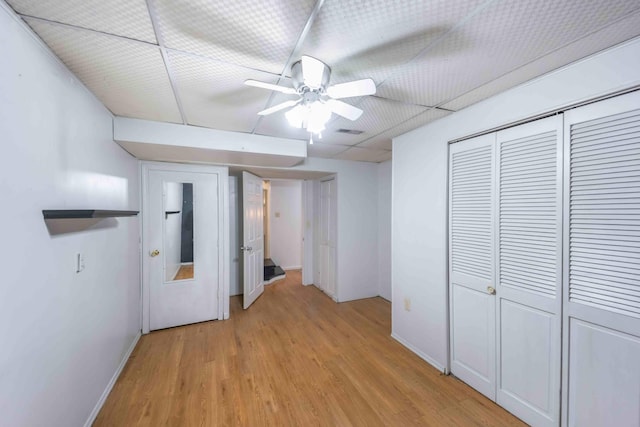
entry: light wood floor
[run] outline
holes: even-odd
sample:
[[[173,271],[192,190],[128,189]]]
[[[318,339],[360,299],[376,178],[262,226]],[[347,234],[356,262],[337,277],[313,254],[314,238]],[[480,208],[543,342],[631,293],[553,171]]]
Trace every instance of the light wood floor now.
[[[194,277],[194,267],[193,263],[188,265],[181,265],[173,280],[181,280],[190,279]]]
[[[524,425],[514,417],[455,378],[444,376],[390,337],[390,304],[380,297],[337,304],[314,287],[300,285],[300,272],[287,272],[287,278],[266,287],[265,292],[246,312],[242,310],[240,297],[232,297],[230,320],[203,323],[160,331],[143,336],[95,422],[94,426],[317,426],[413,426],[503,426]]]

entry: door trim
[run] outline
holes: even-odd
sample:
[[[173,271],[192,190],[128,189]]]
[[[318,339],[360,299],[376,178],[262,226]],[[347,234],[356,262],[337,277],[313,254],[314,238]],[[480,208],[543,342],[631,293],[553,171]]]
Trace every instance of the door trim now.
[[[339,295],[339,246],[338,241],[339,237],[339,233],[338,204],[339,206],[338,174],[327,176],[317,180],[318,184],[315,190],[316,207],[315,212],[317,221],[317,227],[315,231],[315,245],[314,268],[317,270],[320,263],[320,253],[321,217],[321,205],[320,201],[321,195],[321,184],[333,180],[335,185],[335,208],[336,214],[334,219],[333,226],[336,235],[335,248],[334,275],[334,295],[331,295],[323,291],[324,293],[336,302],[340,302]],[[317,282],[318,275],[314,274],[314,283]],[[321,288],[316,285],[319,289]]]
[[[145,237],[148,233],[146,228],[150,221],[150,213],[148,187],[149,183],[149,172],[154,171],[213,174],[218,175],[218,226],[219,238],[218,263],[220,267],[218,273],[218,319],[229,319],[229,268],[230,264],[229,235],[229,214],[228,167],[182,164],[158,162],[142,161],[140,165],[140,194],[142,211],[140,217],[140,247],[141,283],[141,301],[142,333],[147,334],[150,330],[150,293],[149,270],[149,257],[145,256],[149,250]]]

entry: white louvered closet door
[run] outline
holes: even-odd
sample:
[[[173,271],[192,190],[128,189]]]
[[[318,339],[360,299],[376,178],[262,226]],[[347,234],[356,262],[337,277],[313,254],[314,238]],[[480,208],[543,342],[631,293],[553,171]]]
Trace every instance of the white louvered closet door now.
[[[564,247],[565,263],[563,325],[563,424],[571,426],[640,426],[640,93],[636,92],[568,111],[565,122],[565,151],[565,232]]]
[[[495,296],[487,289],[493,286],[494,274],[494,156],[495,134],[491,134],[450,145],[449,190],[449,230],[450,316],[451,370],[453,374],[491,399],[495,401]]]
[[[497,201],[496,277],[497,317],[496,331],[497,343],[497,403],[533,426],[557,426],[559,422],[560,402],[562,241],[562,116],[558,115],[497,132],[497,152],[496,173],[498,185],[496,197]]]

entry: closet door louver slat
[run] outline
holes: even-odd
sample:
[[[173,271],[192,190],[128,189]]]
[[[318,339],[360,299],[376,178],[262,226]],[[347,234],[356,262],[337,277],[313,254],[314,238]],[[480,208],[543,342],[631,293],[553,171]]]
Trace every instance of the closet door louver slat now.
[[[454,237],[451,242],[452,264],[453,271],[470,274],[490,280],[492,275],[491,239],[492,204],[490,196],[492,188],[492,176],[491,161],[492,151],[490,146],[486,146],[451,154],[451,207],[452,233]]]
[[[569,301],[633,317],[640,318],[640,224],[640,109],[572,125],[570,130],[571,140],[569,223]]]
[[[500,142],[499,210],[500,256],[500,285],[531,292],[547,297],[555,297],[557,285],[556,270],[558,225],[557,220],[557,132],[551,131],[529,137]],[[518,188],[517,192],[509,191]]]

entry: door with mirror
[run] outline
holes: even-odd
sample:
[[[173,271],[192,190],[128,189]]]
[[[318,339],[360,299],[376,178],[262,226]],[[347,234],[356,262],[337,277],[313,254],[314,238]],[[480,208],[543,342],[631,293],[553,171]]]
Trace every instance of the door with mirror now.
[[[148,191],[150,213],[146,239],[149,275],[149,318],[151,330],[166,328],[218,318],[218,249],[219,234],[218,225],[219,207],[217,174],[193,173],[151,170],[149,174]]]

